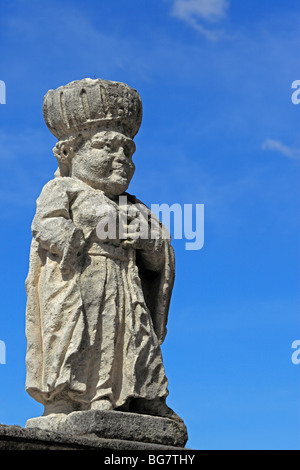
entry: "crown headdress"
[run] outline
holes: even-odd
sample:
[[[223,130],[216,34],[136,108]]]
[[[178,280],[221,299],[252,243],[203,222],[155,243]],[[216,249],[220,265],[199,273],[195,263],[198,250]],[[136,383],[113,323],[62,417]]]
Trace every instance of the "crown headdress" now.
[[[109,127],[124,133],[129,137],[132,138],[136,135],[140,127],[142,119],[142,104],[141,99],[137,91],[123,83],[98,79],[85,78],[81,80],[71,82],[54,90],[49,90],[44,98],[43,111],[44,118],[47,126],[54,136],[60,140],[88,129],[93,126],[100,129]]]

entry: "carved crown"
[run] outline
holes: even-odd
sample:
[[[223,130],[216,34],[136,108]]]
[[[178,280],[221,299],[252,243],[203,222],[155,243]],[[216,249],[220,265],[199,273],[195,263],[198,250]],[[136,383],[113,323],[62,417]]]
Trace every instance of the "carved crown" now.
[[[128,137],[133,138],[137,133],[140,127],[142,119],[142,104],[141,99],[137,91],[123,83],[98,79],[85,78],[81,80],[72,82],[66,85],[53,90],[49,90],[44,98],[43,109],[44,118],[47,126],[54,136],[59,139],[64,139],[71,135],[76,134],[88,129],[93,126],[96,128],[111,128],[125,133]]]

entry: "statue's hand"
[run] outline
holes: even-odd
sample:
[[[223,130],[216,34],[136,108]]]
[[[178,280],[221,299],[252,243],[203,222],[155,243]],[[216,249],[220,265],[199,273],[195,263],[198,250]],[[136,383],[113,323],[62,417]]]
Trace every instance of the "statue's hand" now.
[[[135,249],[144,250],[150,252],[156,251],[157,247],[157,239],[150,239],[150,231],[146,230],[143,233],[143,227],[141,231],[140,224],[134,224],[132,221],[129,225],[125,226],[125,230],[126,238],[122,243],[123,248],[129,248],[131,247]]]
[[[126,249],[131,247],[135,249],[141,249],[141,235],[140,228],[139,224],[134,222],[132,220],[130,224],[123,225],[123,234],[126,238],[122,241],[122,247]]]

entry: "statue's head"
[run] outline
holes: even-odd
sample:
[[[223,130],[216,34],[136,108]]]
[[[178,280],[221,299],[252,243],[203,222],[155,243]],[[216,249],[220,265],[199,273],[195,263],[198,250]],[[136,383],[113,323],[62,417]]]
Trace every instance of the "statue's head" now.
[[[132,161],[132,156],[135,150],[133,139],[140,127],[142,116],[142,105],[140,97],[137,91],[122,83],[102,80],[84,79],[50,91],[45,96],[43,109],[45,121],[49,129],[59,140],[53,150],[58,162],[58,175],[75,177],[80,179],[96,189],[102,190],[107,194],[113,196],[121,194],[127,189],[133,175],[135,167]]]

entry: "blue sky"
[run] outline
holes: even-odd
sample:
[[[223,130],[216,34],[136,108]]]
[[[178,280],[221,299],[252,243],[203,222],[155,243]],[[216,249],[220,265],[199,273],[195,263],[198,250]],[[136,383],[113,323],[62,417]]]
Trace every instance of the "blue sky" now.
[[[299,449],[300,399],[300,365],[291,364],[292,342],[300,338],[299,322],[299,188],[300,142],[299,125],[300,107],[291,103],[292,81],[300,79],[299,54],[300,6],[298,0],[140,0],[36,1],[13,0],[1,5],[0,26],[0,79],[6,82],[6,105],[0,105],[0,160],[1,252],[0,339],[6,343],[6,364],[0,364],[0,423],[25,425],[27,419],[42,414],[42,407],[28,396],[24,390],[26,341],[24,335],[26,298],[24,284],[27,273],[31,235],[30,226],[35,210],[35,201],[45,183],[52,178],[56,165],[52,150],[55,140],[42,120],[42,99],[47,90],[86,77],[122,81],[137,89],[142,97],[144,112],[143,124],[136,138],[136,173],[129,189],[148,205],[156,203],[205,204],[205,244],[200,251],[186,251],[184,240],[174,240],[176,259],[176,280],[170,310],[168,334],[162,349],[171,392],[167,403],[185,419],[189,433],[188,447],[199,449]]]

